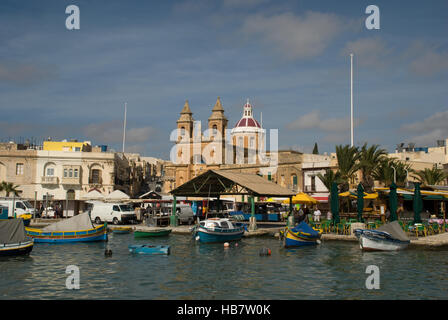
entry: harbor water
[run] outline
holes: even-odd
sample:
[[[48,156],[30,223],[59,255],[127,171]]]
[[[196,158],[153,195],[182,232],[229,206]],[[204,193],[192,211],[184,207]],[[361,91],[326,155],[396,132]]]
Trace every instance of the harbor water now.
[[[356,242],[327,241],[316,247],[284,249],[276,238],[269,237],[245,238],[236,243],[232,242],[229,248],[224,248],[223,244],[203,244],[195,242],[190,236],[172,234],[168,237],[136,240],[132,234],[111,234],[108,242],[68,244],[60,245],[37,243],[29,256],[5,258],[0,258],[0,299],[256,299],[267,300],[284,299],[288,300],[299,299],[446,299],[448,283],[448,253],[443,250],[432,250],[410,249],[400,252],[362,252]],[[167,256],[146,256],[128,253],[128,245],[145,243],[171,245],[171,254]],[[68,265],[78,266],[80,273],[80,290],[70,290],[66,288],[66,280],[70,275],[65,272]],[[379,266],[380,274],[380,289],[366,289],[366,279],[370,276],[365,272],[369,265]],[[271,248],[271,256],[259,255],[261,248]],[[112,249],[112,257],[105,257],[104,252],[106,248]]]

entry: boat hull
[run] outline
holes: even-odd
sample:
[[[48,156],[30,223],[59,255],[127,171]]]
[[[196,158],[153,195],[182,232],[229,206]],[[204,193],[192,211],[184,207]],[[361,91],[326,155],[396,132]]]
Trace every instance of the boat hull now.
[[[130,252],[136,254],[159,255],[169,255],[170,253],[170,246],[162,245],[157,246],[149,245],[130,245],[129,247],[128,245],[129,251]]]
[[[396,251],[406,249],[410,243],[410,241],[403,241],[393,238],[387,233],[375,230],[370,230],[358,229],[354,231],[357,238],[358,238],[361,250],[366,251]]]
[[[30,241],[27,241],[15,244],[0,244],[0,256],[11,256],[26,255],[30,253],[32,251],[34,243],[33,240],[28,240]]]
[[[27,235],[33,238],[35,243],[68,243],[81,242],[104,241],[108,241],[106,226],[104,225],[93,229],[88,230],[76,231],[45,232],[41,230],[37,229],[26,228]]]
[[[239,228],[234,231],[230,231],[224,232],[210,230],[203,228],[199,228],[197,234],[199,236],[199,240],[200,242],[209,243],[226,242],[231,241],[235,241],[239,240],[243,237],[244,233],[244,228]]]
[[[295,234],[288,229],[286,229],[284,236],[284,243],[283,243],[285,248],[292,247],[312,246],[318,244],[318,238],[308,238],[300,236],[297,234]]]
[[[137,238],[157,237],[168,236],[171,232],[171,230],[169,229],[167,230],[161,230],[147,231],[143,231],[135,230],[134,233],[134,237]]]
[[[129,234],[132,230],[132,228],[128,227],[119,227],[112,229],[112,232],[116,234]]]
[[[395,251],[402,250],[407,248],[410,242],[397,241],[399,240],[393,241],[385,239],[377,239],[373,238],[363,235],[359,237],[360,248],[364,251]]]

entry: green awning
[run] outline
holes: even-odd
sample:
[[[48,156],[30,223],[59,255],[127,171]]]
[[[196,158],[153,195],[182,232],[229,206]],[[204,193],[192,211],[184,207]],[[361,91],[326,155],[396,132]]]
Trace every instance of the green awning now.
[[[437,200],[448,201],[448,199],[441,195],[429,195],[425,197],[424,196],[423,200]]]

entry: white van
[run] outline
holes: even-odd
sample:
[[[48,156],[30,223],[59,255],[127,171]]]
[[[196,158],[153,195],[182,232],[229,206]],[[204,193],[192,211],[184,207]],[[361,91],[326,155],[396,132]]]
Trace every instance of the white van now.
[[[132,206],[128,204],[116,203],[112,203],[94,202],[90,214],[91,219],[97,224],[101,224],[105,222],[113,222],[111,223],[116,224],[123,223],[121,224],[130,223],[136,221],[136,215]]]
[[[15,216],[18,218],[22,215],[33,215],[34,213],[34,208],[29,201],[23,199],[17,198],[0,198],[0,205],[4,206],[8,208],[8,217],[13,218]],[[15,210],[15,214],[14,215],[13,206]],[[15,207],[14,204],[14,200],[15,202]]]
[[[176,207],[176,215],[179,224],[183,223],[187,223],[190,224],[194,223],[194,214],[192,209],[190,205],[186,204],[177,204]],[[172,206],[171,204],[162,208],[162,212],[166,215],[171,215],[172,210]]]

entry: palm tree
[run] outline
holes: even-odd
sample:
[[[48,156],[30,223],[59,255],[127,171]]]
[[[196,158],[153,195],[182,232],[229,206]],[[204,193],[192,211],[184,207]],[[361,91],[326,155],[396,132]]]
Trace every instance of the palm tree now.
[[[431,169],[426,168],[423,170],[416,172],[415,173],[417,179],[424,185],[437,185],[441,183],[447,178],[447,174],[441,169],[435,167]]]
[[[341,175],[339,171],[334,172],[333,170],[329,169],[327,169],[325,173],[325,174],[320,173],[316,175],[330,192],[332,184],[334,182],[336,182],[338,184],[342,183]]]
[[[15,196],[19,196],[19,194],[20,190],[16,189],[20,186],[15,185],[12,183],[7,182],[3,181],[0,186],[0,191],[5,191],[6,195],[6,197],[9,197],[10,193],[14,193]]]
[[[413,172],[409,164],[393,159],[385,157],[378,161],[380,162],[372,172],[371,175],[373,179],[378,181],[384,185],[385,187],[389,187],[394,181],[394,167],[395,169],[395,182],[397,186],[401,187],[405,187],[407,177],[409,173]]]
[[[353,183],[354,177],[359,168],[359,166],[357,162],[360,158],[360,154],[357,147],[347,145],[343,146],[338,144],[336,147],[336,152],[339,170],[341,175],[341,179],[343,180],[342,191],[347,191],[349,188],[349,183]]]
[[[365,143],[362,148],[360,152],[359,161],[358,166],[362,173],[362,184],[364,188],[367,192],[371,192],[374,186],[374,180],[372,174],[376,168],[380,165],[381,161],[387,156],[387,151],[384,149],[380,149],[378,145],[373,145],[367,148],[367,143]]]

